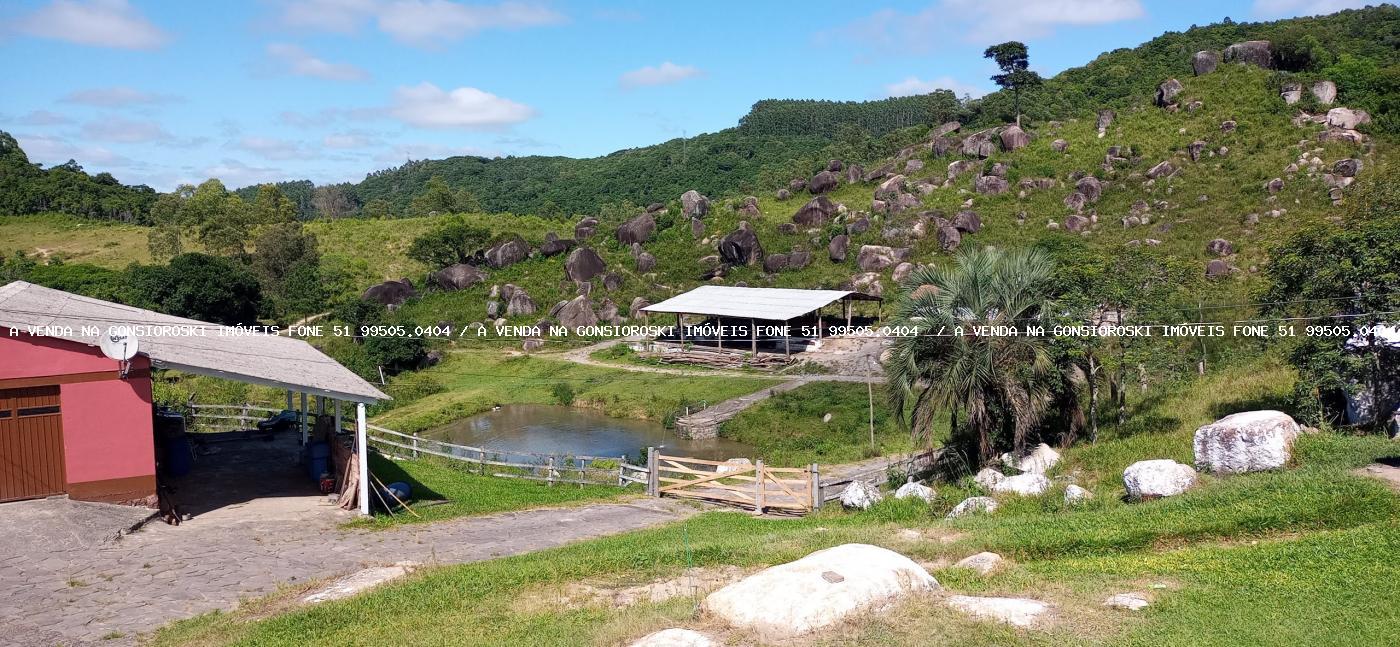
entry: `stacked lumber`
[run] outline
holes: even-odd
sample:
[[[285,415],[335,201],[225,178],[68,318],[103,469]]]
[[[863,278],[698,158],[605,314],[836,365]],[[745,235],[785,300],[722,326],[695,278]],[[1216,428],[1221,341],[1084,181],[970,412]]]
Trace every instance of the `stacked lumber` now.
[[[684,350],[662,353],[640,353],[639,357],[655,360],[665,364],[682,364],[724,369],[752,368],[769,369],[780,368],[790,363],[790,359],[781,355],[761,353],[755,356],[748,353]]]

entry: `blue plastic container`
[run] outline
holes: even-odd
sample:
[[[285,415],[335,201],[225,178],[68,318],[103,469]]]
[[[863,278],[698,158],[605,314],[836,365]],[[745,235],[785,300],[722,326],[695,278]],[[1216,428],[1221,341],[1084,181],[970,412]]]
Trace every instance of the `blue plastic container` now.
[[[319,480],[322,474],[330,473],[330,456],[331,452],[329,444],[324,441],[318,441],[310,445],[308,449],[308,458],[307,465],[309,478],[313,480]]]

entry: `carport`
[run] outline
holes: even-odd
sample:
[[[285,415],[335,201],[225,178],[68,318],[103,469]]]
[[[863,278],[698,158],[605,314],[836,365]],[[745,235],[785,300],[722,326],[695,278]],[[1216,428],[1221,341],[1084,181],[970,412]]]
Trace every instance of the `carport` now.
[[[67,493],[71,498],[130,503],[155,495],[155,476],[151,386],[151,369],[168,369],[286,390],[288,408],[300,403],[302,443],[307,439],[307,397],[333,403],[336,431],[341,428],[342,403],[354,404],[356,470],[343,484],[353,483],[359,513],[370,513],[365,406],[389,396],[303,340],[182,318],[17,281],[0,287],[0,358],[0,401],[11,401],[10,416],[0,415],[0,469],[14,476],[14,499]],[[97,348],[100,337],[112,326],[130,326],[138,341],[138,355],[126,364],[105,357]],[[49,417],[47,423],[19,427],[26,412]],[[37,397],[48,397],[43,406],[23,406]]]

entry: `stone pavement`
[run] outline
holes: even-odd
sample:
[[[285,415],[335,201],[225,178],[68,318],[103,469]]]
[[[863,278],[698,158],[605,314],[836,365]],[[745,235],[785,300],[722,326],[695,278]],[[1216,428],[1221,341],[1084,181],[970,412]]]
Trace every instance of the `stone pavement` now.
[[[315,498],[289,497],[260,499],[203,514],[177,527],[154,521],[138,531],[115,540],[100,532],[74,533],[68,524],[49,524],[55,507],[72,503],[58,499],[0,505],[6,535],[0,541],[0,643],[20,645],[132,644],[139,633],[149,632],[169,622],[218,609],[233,609],[242,598],[272,593],[281,585],[341,575],[370,566],[413,560],[427,565],[471,562],[541,550],[580,540],[659,525],[685,516],[693,509],[658,499],[514,512],[378,530],[345,530],[339,526],[353,517]]]

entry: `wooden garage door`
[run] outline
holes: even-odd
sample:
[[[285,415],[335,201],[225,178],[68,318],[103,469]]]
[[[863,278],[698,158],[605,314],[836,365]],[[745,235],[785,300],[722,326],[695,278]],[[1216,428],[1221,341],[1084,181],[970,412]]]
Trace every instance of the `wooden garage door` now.
[[[59,386],[46,386],[20,389],[0,390],[0,502],[60,494],[65,491],[64,455],[60,408]]]

